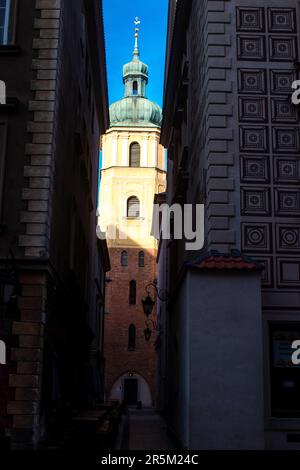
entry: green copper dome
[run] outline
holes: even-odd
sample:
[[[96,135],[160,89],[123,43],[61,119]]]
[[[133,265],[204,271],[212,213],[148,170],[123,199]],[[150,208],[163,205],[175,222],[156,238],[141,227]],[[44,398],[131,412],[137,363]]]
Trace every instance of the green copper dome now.
[[[161,109],[158,105],[144,97],[140,96],[131,96],[123,98],[123,99],[112,104],[110,108],[110,120],[112,126],[133,126],[154,127],[152,126],[161,127],[162,113]]]
[[[123,81],[125,88],[124,98],[114,103],[110,107],[110,120],[111,126],[161,127],[162,119],[162,110],[157,104],[147,99],[146,94],[146,89],[148,82],[148,65],[139,60],[140,53],[138,46],[138,28],[135,29],[135,47],[133,53],[133,60],[123,66]]]
[[[135,75],[144,75],[148,82],[148,65],[145,64],[139,60],[133,60],[123,66],[123,77],[124,83],[128,76]]]

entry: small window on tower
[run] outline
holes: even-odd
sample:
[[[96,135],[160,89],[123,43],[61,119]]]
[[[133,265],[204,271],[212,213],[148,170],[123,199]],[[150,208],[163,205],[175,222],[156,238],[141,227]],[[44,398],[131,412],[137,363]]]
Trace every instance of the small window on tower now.
[[[140,252],[139,253],[138,261],[139,263],[139,267],[144,267],[145,265],[145,255],[143,251],[142,251]]]
[[[128,350],[131,351],[135,350],[136,346],[136,328],[134,324],[132,324],[129,326],[128,335]]]
[[[138,95],[138,83],[139,82],[135,81],[133,83],[133,95]]]
[[[132,305],[136,305],[136,281],[132,280],[129,285],[129,304]]]
[[[140,203],[138,198],[134,196],[132,197],[130,197],[127,202],[127,217],[130,218],[139,218],[140,216]]]
[[[136,142],[135,142],[130,145],[130,156],[129,161],[130,167],[140,167],[140,145]]]
[[[127,267],[128,265],[128,255],[126,251],[123,251],[121,254],[121,266],[123,267]]]

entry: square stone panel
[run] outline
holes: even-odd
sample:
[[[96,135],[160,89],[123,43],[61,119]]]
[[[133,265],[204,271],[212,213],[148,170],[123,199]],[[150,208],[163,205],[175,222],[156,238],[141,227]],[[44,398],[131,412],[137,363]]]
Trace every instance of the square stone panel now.
[[[297,108],[291,101],[290,95],[286,97],[277,97],[271,99],[272,119],[274,122],[278,122],[297,123]]]
[[[267,94],[266,70],[262,69],[238,69],[238,79],[239,93],[256,94]]]
[[[239,97],[239,120],[243,122],[266,122],[267,118],[267,102],[266,98],[246,97]]]
[[[284,216],[299,217],[300,215],[300,189],[279,188],[275,188],[274,194],[275,198],[275,211],[276,215],[280,216]]]
[[[284,127],[280,128],[275,126],[273,129],[273,151],[277,153],[298,153],[300,149],[299,144],[299,127]]]
[[[280,70],[270,70],[271,94],[287,94],[290,99],[292,90],[292,83],[297,80],[297,76],[296,71]]]
[[[295,62],[297,59],[297,42],[295,37],[279,36],[273,36],[269,38],[269,57],[270,61],[286,61]]]
[[[238,60],[246,60],[265,61],[266,57],[266,53],[265,36],[247,36],[239,35],[237,39],[238,45],[237,44],[238,56]]]
[[[276,157],[274,160],[274,179],[275,183],[285,183],[283,184],[291,183],[296,184],[294,183],[300,184],[300,160],[296,158],[280,158]]]
[[[269,151],[268,144],[268,128],[264,126],[258,127],[252,127],[240,126],[240,148],[241,152],[254,152],[258,153],[265,152]]]
[[[279,287],[286,287],[293,288],[291,287],[300,288],[300,258],[292,258],[288,259],[278,258],[277,261],[277,282]]]
[[[284,8],[280,9],[268,8],[268,30],[271,32],[296,33],[296,10],[292,8]]]
[[[295,224],[276,224],[276,250],[279,252],[283,252],[296,253],[300,252],[300,226]]]
[[[241,211],[242,215],[267,216],[271,215],[270,204],[270,192],[268,188],[249,188],[243,187],[241,190]]]
[[[246,182],[265,182],[265,183],[269,182],[269,158],[265,156],[257,156],[241,155],[240,161],[241,177],[241,181]]]
[[[242,8],[238,7],[236,11],[237,17],[237,31],[254,32],[265,32],[265,15],[264,8],[252,8],[250,7],[246,8]]]
[[[271,228],[270,224],[244,223],[242,225],[242,250],[248,252],[271,252],[272,248],[271,232]]]

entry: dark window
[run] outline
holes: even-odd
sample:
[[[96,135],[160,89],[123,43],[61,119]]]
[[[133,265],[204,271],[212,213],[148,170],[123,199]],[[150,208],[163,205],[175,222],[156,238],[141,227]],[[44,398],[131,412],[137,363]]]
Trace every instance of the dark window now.
[[[130,197],[127,202],[127,217],[136,218],[140,217],[140,203],[138,198],[134,196],[132,197]]]
[[[0,0],[0,45],[5,45],[12,44],[14,41],[15,13],[16,5],[16,0]]]
[[[133,83],[133,95],[137,95],[138,93],[138,84],[135,80]]]
[[[130,167],[139,167],[140,165],[140,145],[137,143],[132,143],[130,146],[130,159],[129,157],[130,163]]]
[[[143,251],[142,251],[139,253],[138,260],[139,267],[144,267],[145,265],[145,255]]]
[[[128,255],[126,251],[123,251],[121,254],[121,266],[124,267],[128,266]]]
[[[130,280],[129,291],[129,304],[131,305],[135,305],[136,303],[136,281],[132,280],[131,282]]]
[[[129,326],[128,335],[128,350],[135,350],[136,346],[136,328],[134,324],[132,324]]]
[[[274,417],[292,418],[296,417],[300,417],[300,365],[294,365],[292,361],[292,355],[296,350],[292,349],[292,343],[300,339],[300,323],[284,323],[270,324],[270,362],[271,384],[271,412]]]

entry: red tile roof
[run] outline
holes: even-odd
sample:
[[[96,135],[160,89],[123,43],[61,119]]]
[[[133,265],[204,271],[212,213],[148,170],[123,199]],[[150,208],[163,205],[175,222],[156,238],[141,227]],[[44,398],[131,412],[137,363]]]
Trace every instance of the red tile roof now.
[[[223,270],[221,269],[234,270],[253,270],[262,269],[262,266],[257,262],[251,258],[244,256],[239,252],[235,252],[232,254],[221,254],[217,252],[212,252],[196,259],[188,264],[189,267],[200,269],[216,269]]]

